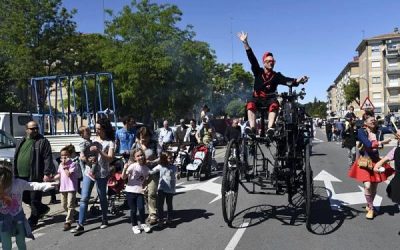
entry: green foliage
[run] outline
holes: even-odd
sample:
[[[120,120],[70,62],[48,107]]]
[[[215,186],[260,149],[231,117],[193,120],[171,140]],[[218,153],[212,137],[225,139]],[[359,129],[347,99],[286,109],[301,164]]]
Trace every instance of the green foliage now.
[[[195,39],[195,34],[191,25],[183,28],[178,25],[182,17],[182,12],[177,6],[168,4],[154,4],[147,0],[133,1],[115,16],[110,9],[106,11],[110,16],[104,35],[98,34],[80,34],[76,32],[76,24],[72,20],[76,10],[68,11],[61,6],[62,0],[16,0],[1,2],[0,11],[0,108],[24,111],[35,106],[16,96],[29,96],[27,89],[30,77],[50,75],[73,75],[81,73],[105,71],[113,73],[114,79],[116,98],[119,115],[132,114],[145,123],[155,119],[174,119],[188,117],[204,103],[208,104],[215,115],[226,114],[239,114],[240,110],[238,106],[242,105],[252,89],[253,75],[244,70],[242,64],[217,64],[215,54],[208,44]],[[82,90],[82,78],[75,81],[78,109],[85,110],[85,102]],[[88,88],[91,101],[89,104],[92,109],[95,92],[93,79],[90,79]],[[100,79],[102,86],[106,85],[106,79]],[[107,96],[107,90],[102,88],[103,96]],[[22,91],[17,95],[12,93]]]
[[[201,102],[210,87],[210,77],[209,73],[215,63],[215,56],[206,43],[193,40],[194,34],[189,26],[184,29],[177,28],[177,23],[181,18],[182,13],[176,6],[167,4],[163,5],[151,4],[147,1],[142,1],[137,3],[132,1],[131,6],[125,6],[119,16],[115,16],[108,24],[106,34],[111,40],[109,46],[104,49],[102,54],[105,67],[115,73],[117,77],[116,91],[122,112],[132,113],[146,121],[152,118],[165,118],[176,119],[176,114],[180,116],[189,112],[197,102]]]
[[[358,83],[355,79],[351,79],[349,84],[345,86],[344,85],[344,90],[346,103],[347,105],[353,102],[354,101],[356,101],[357,104],[360,105],[360,96],[359,81]]]
[[[74,11],[70,13],[61,6],[61,0],[14,0],[12,1],[1,1],[0,8],[0,42],[1,80],[0,85],[7,86],[6,91],[0,93],[0,98],[5,106],[10,105],[17,109],[24,111],[29,108],[27,102],[18,102],[14,97],[12,91],[20,90],[24,90],[26,95],[27,83],[32,76],[37,76],[68,72],[69,66],[74,64],[74,60],[65,56],[71,49],[75,42],[71,37],[73,37],[76,25],[71,19]]]
[[[307,113],[308,114],[313,117],[326,118],[327,114],[327,103],[325,102],[320,101],[315,97],[313,102],[310,102],[304,105]]]
[[[245,114],[245,103],[243,100],[237,99],[233,99],[235,100],[230,101],[226,107],[226,112],[228,116],[233,117],[243,117]]]
[[[233,100],[239,100],[243,102],[250,96],[253,88],[253,83],[254,79],[251,73],[245,71],[242,64],[235,64],[229,65],[231,64],[216,64],[213,70],[212,74],[213,86],[213,90],[210,102],[213,109],[213,113],[216,115],[223,115],[228,114],[226,108],[227,104]]]

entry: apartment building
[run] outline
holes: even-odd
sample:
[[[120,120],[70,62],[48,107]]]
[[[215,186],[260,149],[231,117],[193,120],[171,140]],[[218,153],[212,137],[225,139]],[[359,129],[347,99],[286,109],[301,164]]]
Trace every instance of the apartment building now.
[[[400,32],[396,27],[392,33],[385,34],[362,40],[356,49],[358,53],[358,63],[354,60],[346,65],[337,77],[332,85],[327,89],[328,105],[328,113],[334,112],[338,116],[342,116],[346,111],[344,93],[344,86],[350,82],[350,78],[358,81],[360,85],[360,106],[368,96],[375,108],[375,113],[382,115],[386,115],[389,111],[400,112]],[[351,103],[355,108],[356,113],[362,114],[357,104]]]
[[[327,97],[328,100],[327,105],[327,115],[330,116],[331,114],[335,114],[336,115],[338,110],[338,106],[337,91],[337,87],[334,83],[330,85],[327,91],[328,96]]]
[[[389,111],[400,112],[400,32],[396,27],[393,33],[385,34],[362,40],[356,50],[359,56],[359,72],[360,94],[360,100],[363,101],[368,96],[375,108],[375,113],[386,115]]]
[[[349,104],[355,108],[356,115],[360,113],[360,108],[357,102],[353,101],[352,103],[348,104],[346,102],[344,89],[346,85],[350,84],[351,79],[358,81],[359,76],[359,72],[358,57],[354,57],[353,60],[346,65],[334,81],[334,85],[336,86],[336,102],[334,103],[336,112],[335,111],[336,115],[340,117],[344,117],[347,112]]]

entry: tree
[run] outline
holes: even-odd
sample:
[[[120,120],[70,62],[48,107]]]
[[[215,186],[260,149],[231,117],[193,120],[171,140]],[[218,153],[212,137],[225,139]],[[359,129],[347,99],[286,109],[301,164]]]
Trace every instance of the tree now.
[[[306,103],[305,106],[304,104],[307,114],[308,114],[313,117],[325,118],[327,114],[327,103],[325,102],[320,101],[315,97],[313,102]]]
[[[359,105],[360,105],[360,96],[359,81],[358,83],[355,79],[351,79],[349,84],[344,86],[344,92],[345,94],[346,106],[354,101]]]
[[[245,116],[245,103],[243,100],[237,99],[233,99],[235,100],[230,101],[226,107],[226,112],[228,116],[233,117],[241,117]]]
[[[61,8],[61,0],[15,0],[13,1],[2,1],[0,5],[0,48],[1,68],[0,85],[9,90],[0,94],[1,100],[8,100],[16,107],[21,110],[28,110],[28,103],[21,99],[13,99],[10,91],[27,88],[28,79],[34,76],[39,76],[49,74],[52,72],[64,72],[73,61],[68,61],[65,55],[69,52],[75,42],[70,38],[74,36],[76,25],[71,19],[76,10],[69,12],[64,8]],[[12,100],[3,97],[8,95]],[[26,92],[24,96],[29,96]]]
[[[133,113],[147,122],[154,118],[159,119],[176,119],[176,114],[184,114],[190,111],[197,102],[201,102],[210,89],[211,81],[210,73],[215,63],[215,55],[207,43],[194,40],[194,33],[189,26],[182,30],[176,26],[181,19],[182,12],[175,5],[163,4],[151,4],[146,0],[138,2],[132,2],[130,6],[125,6],[119,15],[114,17],[107,25],[106,34],[110,39],[109,46],[105,48],[102,54],[104,66],[109,69],[117,75],[116,86],[121,109],[127,112]]]
[[[243,103],[251,95],[253,79],[253,77],[251,73],[245,71],[242,64],[233,63],[232,65],[228,64],[217,64],[213,70],[212,74],[213,84],[214,82],[211,104],[212,102],[213,111],[215,115],[224,115],[229,113],[226,110],[227,104],[234,100],[239,100]]]

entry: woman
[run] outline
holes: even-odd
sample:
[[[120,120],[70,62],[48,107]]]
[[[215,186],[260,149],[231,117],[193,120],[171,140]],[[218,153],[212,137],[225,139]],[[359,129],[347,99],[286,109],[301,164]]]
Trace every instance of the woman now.
[[[148,166],[150,170],[154,168],[159,162],[159,156],[161,152],[161,148],[157,142],[158,141],[151,140],[152,136],[150,130],[146,127],[141,127],[138,132],[138,140],[132,145],[132,150],[137,148],[142,149],[145,153],[146,161]],[[153,225],[158,222],[157,215],[157,191],[159,179],[159,175],[150,175],[148,179],[147,192],[147,197],[144,198],[147,199],[147,203],[149,215],[146,221],[148,224]]]
[[[96,172],[95,180],[97,188],[97,192],[100,199],[100,203],[102,215],[102,222],[100,229],[108,228],[107,210],[108,212],[108,203],[106,194],[110,163],[114,158],[114,147],[115,135],[110,121],[105,118],[100,118],[96,123],[95,127],[96,129],[96,137],[91,146],[90,147],[90,153],[97,155],[97,162],[99,171]],[[86,166],[82,189],[78,224],[76,228],[71,230],[72,233],[80,233],[84,231],[83,225],[85,221],[90,196],[94,183],[87,174],[91,169],[87,166]]]
[[[392,133],[394,132],[386,127],[378,127],[373,112],[366,112],[363,116],[364,126],[358,130],[358,139],[362,145],[360,148],[360,156],[365,156],[371,158],[373,169],[360,168],[359,164],[360,158],[357,159],[351,167],[349,171],[349,176],[364,183],[364,192],[367,204],[366,209],[367,213],[365,218],[370,219],[374,219],[374,213],[373,202],[376,194],[378,183],[385,181],[394,171],[389,164],[383,164],[383,169],[379,170],[375,165],[380,159],[378,149],[383,147],[384,144],[388,144],[391,139],[379,140],[381,138],[383,139],[382,135],[388,133]]]

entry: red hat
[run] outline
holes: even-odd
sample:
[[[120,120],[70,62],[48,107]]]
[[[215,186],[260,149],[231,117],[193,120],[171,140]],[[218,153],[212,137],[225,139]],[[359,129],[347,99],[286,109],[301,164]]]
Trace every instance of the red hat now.
[[[273,54],[272,53],[267,51],[267,52],[264,53],[262,58],[262,62],[264,62],[266,57],[271,56],[273,57]]]

